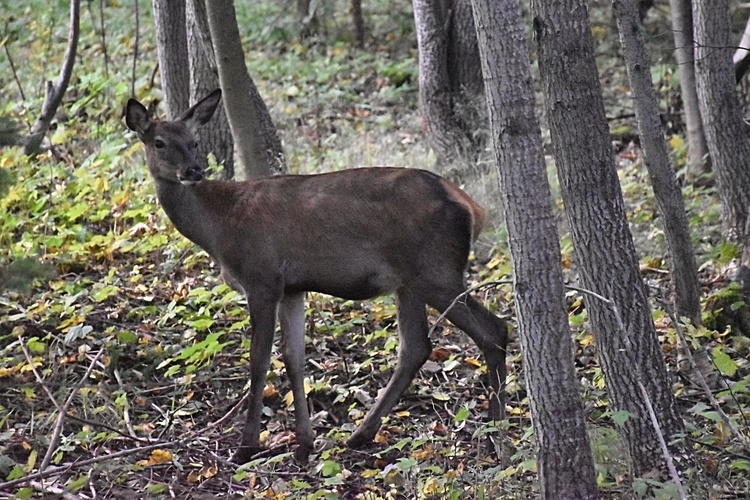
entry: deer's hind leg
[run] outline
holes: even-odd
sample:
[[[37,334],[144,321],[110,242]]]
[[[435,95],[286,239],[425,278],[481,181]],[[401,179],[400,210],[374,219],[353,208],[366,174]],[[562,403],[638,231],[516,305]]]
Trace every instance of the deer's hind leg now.
[[[421,367],[428,358],[432,349],[428,334],[428,327],[425,302],[412,291],[406,288],[400,288],[397,292],[397,305],[399,329],[399,339],[398,361],[394,371],[384,392],[366,416],[363,422],[347,441],[347,445],[351,447],[358,447],[372,440],[380,427],[382,418],[394,407],[410,384]]]

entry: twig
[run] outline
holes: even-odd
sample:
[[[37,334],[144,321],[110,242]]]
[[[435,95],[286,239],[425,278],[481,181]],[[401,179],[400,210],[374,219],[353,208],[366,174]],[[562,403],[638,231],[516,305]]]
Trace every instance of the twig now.
[[[131,79],[131,94],[134,98],[136,96],[136,92],[135,85],[137,68],[138,52],[139,45],[140,41],[140,27],[139,4],[138,0],[134,0],[135,14],[135,39],[134,44],[133,59]]]
[[[38,470],[43,471],[48,467],[50,462],[59,442],[62,431],[63,424],[68,410],[72,404],[79,391],[95,367],[98,360],[105,351],[101,348],[89,365],[83,377],[77,382],[63,406],[59,411],[57,421],[54,427],[53,434],[45,456]]]
[[[77,467],[81,467],[122,457],[144,451],[150,451],[159,448],[168,448],[183,442],[181,441],[170,441],[168,442],[161,442],[148,445],[143,447],[126,449],[118,452],[88,459],[61,466],[51,467],[44,471],[40,471],[23,477],[2,483],[0,483],[0,490],[8,488],[31,481],[48,477],[52,475],[70,470]]]
[[[218,420],[208,425],[201,431],[196,434],[200,435],[203,434],[221,425],[233,416],[245,403],[249,399],[250,395],[250,391],[246,391],[245,395],[227,412],[227,414],[222,417]]]
[[[137,435],[133,428],[129,412],[129,405],[127,399],[128,398],[124,398],[123,413],[123,419],[130,435],[130,437],[136,438]],[[119,386],[123,392],[123,393],[127,394],[127,391],[124,386],[122,382],[119,370],[115,369],[114,374]]]
[[[43,483],[32,481],[29,484],[32,488],[40,492],[48,494],[56,495],[56,497],[65,500],[80,500],[82,497],[79,496],[66,491],[65,489],[58,486],[44,485]]]
[[[58,411],[62,411],[62,408],[45,383],[41,375],[33,364],[33,359],[30,354],[24,343],[25,337],[19,337],[18,341],[30,367],[38,382],[46,392],[50,400]],[[118,429],[105,423],[92,421],[66,412],[66,417],[77,422],[94,427],[100,427],[120,435],[124,437],[131,438],[139,442],[148,443],[148,440],[135,436],[129,436]]]
[[[671,308],[663,299],[660,294],[658,299],[667,312],[673,324],[691,368],[699,384],[711,405],[721,418],[732,434],[739,442],[743,449],[750,451],[750,442],[740,431],[731,419],[724,411],[708,385],[692,354],[691,350],[680,324]]]
[[[10,53],[9,46],[9,42],[3,43],[3,45],[14,79],[19,90],[20,95],[22,100],[26,100],[22,85],[19,78],[12,58]],[[7,37],[8,30],[8,26],[11,22],[8,20],[5,25],[5,32]]]
[[[659,442],[666,465],[682,499],[687,499],[678,473],[674,465],[672,457],[664,439],[658,420],[656,416],[649,396],[641,380],[641,376],[639,372],[635,370],[634,375],[650,417],[651,422]],[[619,311],[614,301],[589,290],[572,286],[565,287],[588,295],[598,299],[608,304],[612,310],[626,344],[630,348],[631,346],[624,323],[621,318]]]
[[[647,408],[651,422],[659,442],[662,453],[671,476],[674,483],[682,500],[687,500],[687,498],[678,473],[674,465],[673,460],[662,433],[656,416],[651,403],[649,395],[639,379],[637,383]]]
[[[44,380],[34,365],[32,357],[25,344],[25,339],[23,336],[19,336],[19,340],[21,348],[31,369],[37,380],[47,394],[49,398],[57,410],[60,411],[61,409],[60,405],[51,391],[44,382]]]

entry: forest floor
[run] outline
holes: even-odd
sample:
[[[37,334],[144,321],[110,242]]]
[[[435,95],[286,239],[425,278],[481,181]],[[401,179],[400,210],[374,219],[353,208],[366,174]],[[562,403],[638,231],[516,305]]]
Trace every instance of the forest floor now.
[[[318,442],[309,466],[301,466],[292,459],[294,421],[288,382],[276,345],[265,394],[263,441],[268,450],[240,469],[227,460],[239,441],[248,373],[248,319],[243,298],[223,284],[206,255],[177,233],[158,206],[141,148],[122,120],[122,108],[134,85],[139,99],[159,98],[150,2],[140,1],[140,38],[135,37],[133,3],[104,2],[104,31],[96,2],[85,4],[76,70],[45,153],[31,159],[17,147],[2,150],[0,166],[14,178],[0,200],[0,283],[14,286],[0,290],[0,498],[210,498],[231,496],[285,498],[531,498],[538,495],[532,433],[520,351],[514,335],[509,347],[507,418],[499,428],[482,422],[487,407],[486,368],[476,347],[450,324],[442,323],[433,332],[434,353],[368,449],[348,450],[343,443],[387,381],[397,354],[395,303],[391,297],[356,303],[311,293],[307,305],[307,388]],[[269,107],[283,141],[290,173],[310,173],[377,164],[434,168],[435,160],[422,135],[417,106],[418,69],[413,20],[408,3],[380,0],[366,11],[369,33],[367,50],[354,49],[345,2],[320,2],[323,18],[320,40],[300,42],[288,2],[237,3],[251,73]],[[592,2],[593,31],[624,197],[643,273],[653,299],[654,317],[696,465],[685,473],[699,477],[709,498],[747,498],[750,493],[750,450],[744,449],[698,386],[679,369],[678,336],[668,303],[669,275],[663,234],[639,148],[625,72],[608,1]],[[708,363],[714,396],[746,438],[750,433],[747,410],[750,399],[750,316],[730,280],[739,249],[721,239],[719,199],[708,178],[704,186],[683,186],[703,286],[704,328],[683,327],[689,343]],[[35,0],[12,6],[2,39],[6,57],[0,60],[1,113],[27,125],[37,117],[43,97],[43,79],[56,76],[67,36],[67,6]],[[630,476],[617,427],[623,415],[608,410],[606,390],[581,295],[570,289],[568,299],[576,365],[602,494],[608,498],[676,498],[674,484]],[[493,227],[482,235],[470,271],[470,285],[489,284],[476,292],[477,299],[513,323],[511,269],[490,153],[464,181],[464,188],[490,210]],[[658,2],[646,24],[667,134],[681,181],[685,150],[667,9]],[[571,284],[575,283],[575,257],[558,199],[564,267]],[[503,461],[488,457],[486,442],[502,432]],[[131,64],[137,39],[139,57],[133,82]],[[9,283],[13,277],[30,273],[37,278]]]

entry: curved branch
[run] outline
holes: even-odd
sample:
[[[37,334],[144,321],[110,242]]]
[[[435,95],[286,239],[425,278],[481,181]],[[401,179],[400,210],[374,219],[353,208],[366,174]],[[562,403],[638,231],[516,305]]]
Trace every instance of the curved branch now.
[[[47,81],[45,91],[45,99],[42,106],[41,114],[32,127],[30,133],[24,139],[24,154],[32,154],[37,152],[56,112],[62,102],[63,97],[68,86],[73,70],[79,37],[80,29],[80,0],[71,0],[70,9],[70,21],[68,41],[62,67],[54,86],[51,81]]]

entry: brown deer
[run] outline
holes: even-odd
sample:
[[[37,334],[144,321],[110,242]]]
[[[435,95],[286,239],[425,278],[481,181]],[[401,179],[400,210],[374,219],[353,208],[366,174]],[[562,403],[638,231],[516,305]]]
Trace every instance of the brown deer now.
[[[400,342],[397,365],[384,392],[346,443],[354,448],[373,440],[384,416],[392,409],[431,353],[426,305],[434,307],[474,339],[487,361],[491,391],[488,418],[500,421],[504,412],[503,391],[507,334],[506,323],[469,296],[453,301],[465,291],[464,276],[471,245],[483,225],[483,209],[466,194],[444,178],[423,170],[394,168],[365,168],[315,175],[287,175],[240,182],[207,181],[195,157],[194,129],[208,122],[220,101],[221,91],[217,89],[173,121],[154,120],[143,105],[132,98],[127,103],[126,122],[144,144],[148,167],[154,179],[159,202],[179,232],[206,251],[219,265],[226,280],[246,295],[252,323],[250,367],[250,392],[247,416],[240,445],[232,460],[244,464],[258,451],[265,380],[268,372],[277,314],[282,332],[282,354],[293,393],[296,422],[297,460],[306,461],[315,442],[304,390],[304,292],[315,291],[357,301],[396,292]]]

